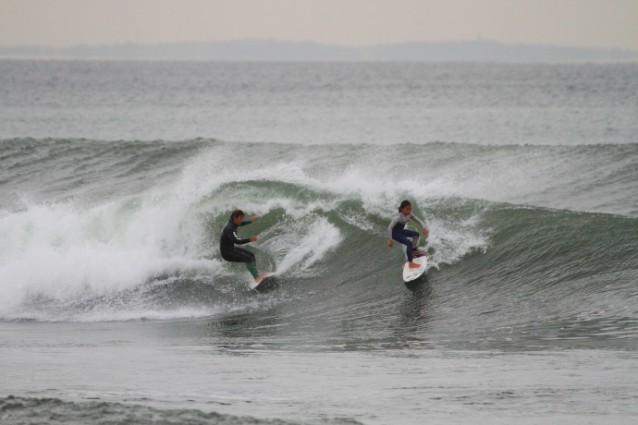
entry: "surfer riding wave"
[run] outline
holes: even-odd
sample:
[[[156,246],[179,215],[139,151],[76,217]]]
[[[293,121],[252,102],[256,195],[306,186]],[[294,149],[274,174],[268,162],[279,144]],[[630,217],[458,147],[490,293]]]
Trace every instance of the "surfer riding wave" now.
[[[409,229],[405,229],[405,225],[411,220],[417,222],[422,228],[422,233],[425,237],[429,235],[429,230],[426,224],[419,218],[412,213],[412,207],[410,201],[405,200],[401,202],[398,212],[392,220],[387,228],[388,241],[387,243],[388,247],[392,248],[395,240],[402,244],[406,245],[406,254],[410,268],[418,268],[422,266],[413,261],[414,255],[418,255],[423,254],[417,248],[412,246],[412,239],[419,236],[417,232]]]
[[[235,246],[257,241],[257,236],[251,236],[248,238],[239,238],[236,234],[238,227],[252,223],[258,218],[253,215],[250,220],[244,220],[245,215],[243,211],[238,209],[232,212],[229,221],[222,231],[220,238],[220,251],[223,259],[230,262],[245,262],[247,268],[258,284],[266,275],[266,273],[259,274],[256,268],[256,262],[255,255],[251,252],[245,249]]]

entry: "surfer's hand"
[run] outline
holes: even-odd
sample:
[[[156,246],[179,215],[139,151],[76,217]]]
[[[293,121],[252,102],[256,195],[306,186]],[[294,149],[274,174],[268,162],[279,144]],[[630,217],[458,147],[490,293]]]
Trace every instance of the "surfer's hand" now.
[[[257,240],[257,236],[252,236],[249,238],[251,242],[255,242]]]
[[[426,226],[426,228],[423,228],[422,233],[424,236],[428,236],[429,234],[429,230]]]
[[[394,245],[392,240],[388,240],[387,244],[388,246],[388,247],[392,248],[393,246]]]
[[[251,216],[251,220],[250,218],[251,222],[252,222],[256,221],[257,217],[258,216],[255,215]]]

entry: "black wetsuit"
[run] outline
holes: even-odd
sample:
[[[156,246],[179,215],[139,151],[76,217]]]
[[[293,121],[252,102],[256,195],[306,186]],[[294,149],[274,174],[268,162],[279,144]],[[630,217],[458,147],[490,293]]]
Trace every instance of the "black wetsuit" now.
[[[253,253],[247,250],[235,246],[236,244],[240,245],[245,244],[250,242],[250,239],[245,238],[243,239],[238,237],[236,233],[238,227],[231,219],[223,229],[220,239],[220,250],[222,258],[231,262],[236,262],[255,263],[255,257]],[[250,221],[243,221],[241,226],[252,223]]]

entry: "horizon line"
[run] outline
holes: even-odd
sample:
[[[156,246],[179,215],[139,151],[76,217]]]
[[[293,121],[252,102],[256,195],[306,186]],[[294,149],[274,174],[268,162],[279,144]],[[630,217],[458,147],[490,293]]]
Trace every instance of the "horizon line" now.
[[[124,42],[112,44],[82,44],[62,47],[58,46],[0,46],[0,58],[7,59],[96,60],[187,61],[253,62],[465,62],[525,63],[598,62],[634,62],[638,60],[638,50],[576,46],[564,46],[540,43],[509,43],[481,38],[451,41],[412,41],[361,46],[344,46],[307,41],[289,41],[274,39],[251,38],[220,41],[183,41],[152,43]]]
[[[509,42],[478,36],[474,38],[441,40],[418,40],[394,41],[357,45],[338,44],[311,40],[290,40],[274,38],[239,38],[231,39],[198,41],[194,40],[186,41],[162,41],[152,42],[128,41],[93,43],[78,43],[63,45],[29,44],[12,45],[0,44],[0,48],[7,49],[34,48],[43,48],[59,50],[81,47],[89,48],[123,46],[155,46],[189,44],[219,44],[242,43],[262,43],[308,45],[321,46],[342,49],[362,49],[380,47],[397,46],[411,44],[463,44],[482,43],[509,46],[527,46],[550,47],[565,49],[581,49],[607,51],[621,51],[638,53],[638,49],[622,47],[603,47],[588,45],[558,44],[554,43],[521,41]]]

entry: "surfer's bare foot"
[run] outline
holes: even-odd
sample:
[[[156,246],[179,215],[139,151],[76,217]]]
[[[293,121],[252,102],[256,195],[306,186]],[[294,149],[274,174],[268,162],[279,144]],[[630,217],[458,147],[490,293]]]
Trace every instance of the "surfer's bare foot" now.
[[[262,281],[264,277],[265,278],[267,274],[266,273],[262,273],[260,274],[255,278],[255,282],[257,283],[261,282],[261,279]]]
[[[421,266],[419,264],[412,261],[413,262],[409,262],[409,268],[413,268],[412,269],[416,268],[420,268]]]

